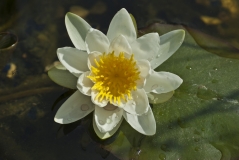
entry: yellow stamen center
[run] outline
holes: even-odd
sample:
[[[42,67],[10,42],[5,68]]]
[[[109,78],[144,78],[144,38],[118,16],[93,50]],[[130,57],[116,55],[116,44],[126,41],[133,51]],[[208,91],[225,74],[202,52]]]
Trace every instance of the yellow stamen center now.
[[[126,103],[128,99],[132,99],[131,92],[132,90],[136,90],[136,85],[137,85],[136,81],[139,79],[139,75],[140,73],[136,65],[133,54],[132,54],[130,58],[126,58],[123,52],[120,53],[119,56],[115,56],[113,51],[112,53],[106,54],[105,53],[101,56],[100,57],[98,62],[95,58],[95,61],[96,67],[91,66],[91,68],[92,74],[87,77],[92,80],[95,84],[92,88],[93,90],[97,90],[99,92],[95,99],[101,102],[104,99],[109,100],[111,104],[113,102],[119,104],[121,103],[121,100],[124,100]]]

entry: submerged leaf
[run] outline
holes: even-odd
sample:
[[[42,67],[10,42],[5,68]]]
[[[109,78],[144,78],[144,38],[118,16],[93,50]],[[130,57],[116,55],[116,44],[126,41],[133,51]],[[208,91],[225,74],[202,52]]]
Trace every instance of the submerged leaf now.
[[[210,52],[218,55],[219,56],[229,58],[234,58],[239,59],[239,49],[231,45],[225,41],[221,40],[206,34],[191,28],[187,27],[187,31],[191,34],[200,47],[201,47],[206,50]]]

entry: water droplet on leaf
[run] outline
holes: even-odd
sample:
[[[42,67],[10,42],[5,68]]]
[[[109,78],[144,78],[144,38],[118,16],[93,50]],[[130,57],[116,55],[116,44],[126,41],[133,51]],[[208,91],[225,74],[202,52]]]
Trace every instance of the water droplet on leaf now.
[[[162,146],[161,144],[161,149],[166,152],[169,152],[170,150],[164,143]]]
[[[195,151],[199,151],[200,149],[200,147],[195,147]]]
[[[213,78],[212,83],[218,83],[218,80],[214,79]]]
[[[146,60],[151,61],[154,59],[151,57],[150,57]]]
[[[194,140],[195,142],[199,142],[201,140],[199,138],[195,138]]]
[[[158,88],[157,89],[157,90],[162,91],[166,90],[161,86]]]
[[[192,69],[191,66],[186,66],[186,70],[187,69],[191,70]]]
[[[154,84],[151,88],[153,90],[157,88],[158,88],[158,84]]]
[[[166,155],[164,153],[160,153],[159,155],[159,159],[162,160],[166,160]]]
[[[202,85],[200,86],[198,86],[197,93],[197,97],[204,100],[210,100],[214,98],[219,99],[223,98],[214,91],[210,89],[209,89],[206,87]]]
[[[104,125],[104,122],[101,120],[99,120],[99,124]]]
[[[155,103],[156,105],[158,98],[154,98],[153,101],[154,105]]]
[[[110,119],[109,117],[106,121],[107,124],[110,124],[112,121],[111,117]]]

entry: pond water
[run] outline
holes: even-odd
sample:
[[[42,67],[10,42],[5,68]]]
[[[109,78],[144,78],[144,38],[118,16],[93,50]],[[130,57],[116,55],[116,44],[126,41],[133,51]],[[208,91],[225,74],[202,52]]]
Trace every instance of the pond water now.
[[[7,42],[16,45],[6,51],[1,43],[4,39],[0,37],[0,71],[0,160],[39,160],[43,159],[50,160],[72,159],[97,160],[140,159],[144,160],[155,159],[204,159],[239,159],[239,127],[235,124],[239,119],[239,84],[238,79],[239,61],[239,33],[238,29],[239,3],[235,0],[186,0],[182,1],[168,0],[140,0],[136,1],[118,0],[70,0],[33,0],[29,1],[23,0],[0,0],[0,33],[8,32],[13,39]],[[173,29],[185,27],[187,31],[185,42],[180,50],[168,61],[164,63],[160,69],[178,74],[184,79],[183,85],[177,90],[170,101],[159,105],[152,105],[157,123],[157,134],[152,137],[146,137],[134,131],[124,121],[122,126],[114,136],[105,140],[100,140],[93,131],[92,122],[92,114],[77,122],[67,125],[61,125],[54,122],[54,117],[58,108],[74,91],[59,86],[50,80],[47,74],[48,70],[58,63],[56,52],[57,48],[73,45],[67,33],[64,20],[66,12],[72,12],[84,18],[89,24],[105,33],[114,14],[122,8],[126,8],[136,19],[140,35],[149,32],[157,32],[162,34]]]

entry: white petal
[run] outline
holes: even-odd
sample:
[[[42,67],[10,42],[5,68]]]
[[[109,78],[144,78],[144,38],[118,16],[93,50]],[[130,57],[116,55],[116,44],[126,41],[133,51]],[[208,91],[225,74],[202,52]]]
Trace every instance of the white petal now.
[[[75,92],[75,93],[64,102],[57,112],[54,119],[56,123],[65,124],[71,123],[83,118],[95,109],[94,105],[91,101],[89,96],[86,96],[81,93],[78,91]]]
[[[159,46],[160,48],[159,41],[160,41],[158,33],[149,33],[137,39],[137,40],[130,44],[132,48],[132,51],[135,57],[135,59],[139,60],[142,59],[146,59],[150,61],[158,54]]]
[[[122,118],[123,113],[123,109],[117,107],[116,109],[112,110],[105,110],[105,109],[101,107],[95,106],[94,118],[95,118],[96,125],[101,133],[109,132],[110,131],[119,123]],[[107,105],[111,105],[113,104],[109,104]]]
[[[142,77],[140,77],[140,79],[136,81],[137,87],[137,89],[141,89],[144,88],[144,87],[146,83],[146,78]]]
[[[89,53],[93,51],[97,51],[103,53],[108,53],[109,43],[110,45],[108,38],[100,31],[96,29],[93,29],[92,27],[88,33],[85,40],[87,49],[88,54]]]
[[[149,76],[152,70],[151,69],[150,62],[147,60],[138,60],[137,63],[138,68],[140,72],[140,76],[146,78]]]
[[[78,77],[82,73],[89,70],[87,64],[88,55],[87,52],[79,50],[75,48],[67,47],[63,47],[65,48],[58,48],[57,52],[58,58],[63,65],[73,74]]]
[[[124,112],[123,115],[126,121],[136,130],[141,133],[145,135],[154,135],[156,132],[156,124],[155,119],[153,113],[151,109],[151,107],[149,107],[148,112],[140,116],[129,114],[131,113]]]
[[[182,84],[183,80],[178,76],[172,73],[166,72],[153,72],[147,80],[145,85],[144,88],[147,93],[149,92],[153,92],[158,94],[162,93],[166,93],[175,90]]]
[[[94,51],[88,55],[88,66],[89,70],[91,70],[91,66],[97,67],[97,65],[95,63],[95,58],[99,63],[100,57],[102,54],[102,53],[95,51]]]
[[[124,36],[122,35],[120,35],[112,41],[109,48],[109,53],[110,53],[114,51],[114,54],[118,56],[120,52],[122,52],[126,53],[130,55],[132,54],[132,50],[128,42]]]
[[[58,69],[54,67],[55,68],[53,68],[48,71],[48,75],[53,81],[59,85],[63,86],[64,87],[72,89],[76,89],[77,79],[77,77],[76,77],[67,70],[64,70]]]
[[[91,90],[91,99],[94,104],[100,107],[105,107],[107,105],[108,101],[104,99],[101,101],[100,100],[101,96],[98,100],[96,100],[96,96],[100,93],[99,92],[95,90]]]
[[[175,91],[172,91],[170,92],[158,94],[151,92],[152,93],[147,93],[148,98],[150,103],[155,104],[163,103],[167,101],[173,96],[174,92]]]
[[[117,100],[115,103],[113,99],[112,102],[109,103],[112,104],[115,106],[122,108],[125,106],[126,102],[122,97],[120,97],[120,101],[121,103],[119,105]]]
[[[145,86],[146,82],[146,79],[150,74],[152,71],[149,61],[145,60],[140,60],[136,61],[137,63],[137,68],[139,69],[140,73],[140,79],[136,81],[137,85],[138,90],[139,89],[141,89]]]
[[[70,13],[68,12],[65,17],[65,22],[67,30],[67,31],[70,37],[72,42],[77,49],[86,50],[85,42],[85,38],[88,31],[91,27],[85,20],[78,16],[72,13]]]
[[[130,100],[125,104],[126,105],[122,108],[126,111],[132,114],[137,115],[141,115],[147,112],[149,107],[148,104],[149,104],[147,95],[146,94],[144,90],[145,89],[138,89],[135,91],[130,92],[132,93],[132,100]]]
[[[90,71],[88,71],[84,73],[78,78],[77,85],[77,87],[82,94],[86,95],[91,96],[91,89],[94,84],[89,78],[86,77],[90,74]]]
[[[160,47],[157,56],[151,61],[150,61],[152,69],[154,69],[156,68],[165,61],[174,53],[177,51],[177,50],[181,45],[184,39],[185,35],[185,31],[180,29],[179,30],[175,30],[165,34],[161,36],[160,37]]]
[[[101,133],[97,126],[96,125],[95,119],[93,119],[93,127],[95,132],[99,138],[104,139],[111,137],[118,129],[120,126],[123,120],[123,118],[121,118],[120,122],[110,131],[109,132]]]
[[[107,33],[107,37],[108,37],[110,42],[115,38],[119,36],[121,34],[125,36],[129,43],[130,43],[135,40],[137,36],[136,33],[132,20],[129,14],[126,9],[122,8],[124,9],[122,9],[116,13],[116,14],[113,18],[111,22]]]

